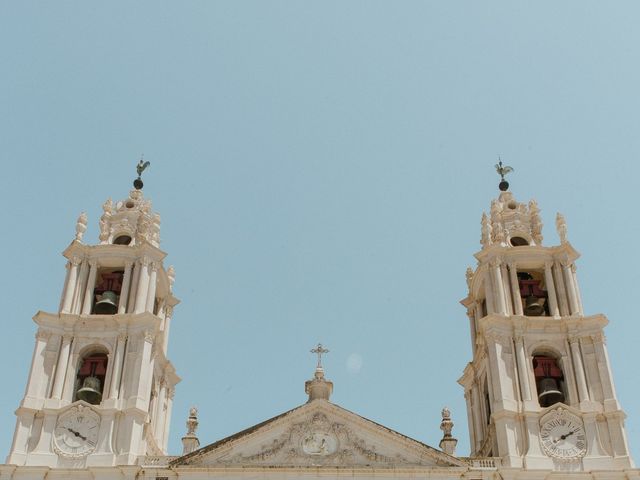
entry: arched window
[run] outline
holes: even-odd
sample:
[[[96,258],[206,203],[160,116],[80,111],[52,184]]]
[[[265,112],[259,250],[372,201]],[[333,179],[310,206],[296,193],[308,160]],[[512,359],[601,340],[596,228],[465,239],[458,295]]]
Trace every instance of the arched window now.
[[[79,366],[76,377],[73,401],[83,400],[91,404],[97,405],[101,403],[103,395],[107,367],[108,357],[106,353],[99,352],[89,353],[82,357]]]
[[[518,271],[517,275],[524,315],[531,316],[549,316],[548,307],[548,294],[544,285],[544,273],[541,271]]]
[[[558,360],[549,354],[534,354],[533,359],[533,366],[539,403],[541,407],[547,407],[560,402],[564,402],[566,397],[564,375]]]

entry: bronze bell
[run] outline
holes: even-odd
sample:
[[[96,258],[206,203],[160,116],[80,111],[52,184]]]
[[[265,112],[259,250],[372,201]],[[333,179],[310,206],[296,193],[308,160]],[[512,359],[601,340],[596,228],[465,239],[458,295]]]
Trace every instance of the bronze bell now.
[[[558,388],[557,382],[554,378],[550,377],[545,377],[540,382],[540,388],[541,392],[538,397],[539,403],[541,407],[547,407],[560,402],[564,402],[564,395]]]
[[[89,376],[84,379],[82,388],[78,390],[77,395],[76,395],[79,400],[83,400],[91,404],[98,405],[101,401],[102,395],[100,391],[101,386],[100,381],[97,377],[93,376]]]
[[[117,301],[118,297],[116,293],[112,291],[107,290],[101,295],[101,299],[95,304],[94,310],[94,314],[112,315],[117,313],[118,308]]]
[[[527,316],[541,316],[545,314],[544,305],[544,298],[539,298],[533,295],[526,296],[525,303],[524,314]]]

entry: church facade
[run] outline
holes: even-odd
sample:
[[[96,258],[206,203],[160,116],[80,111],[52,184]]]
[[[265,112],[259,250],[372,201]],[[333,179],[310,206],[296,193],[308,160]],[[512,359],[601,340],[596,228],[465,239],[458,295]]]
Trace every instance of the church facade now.
[[[561,245],[542,246],[542,225],[537,204],[517,202],[503,178],[500,196],[491,203],[490,214],[482,217],[481,249],[476,255],[477,267],[467,270],[468,296],[461,302],[467,310],[473,347],[472,357],[459,380],[466,398],[471,450],[469,457],[457,456],[450,413],[444,408],[441,426],[443,437],[436,449],[331,403],[332,384],[326,377],[320,358],[326,350],[317,345],[318,362],[312,378],[305,383],[308,402],[227,438],[202,446],[197,436],[197,410],[190,410],[182,455],[168,456],[169,425],[175,388],[180,379],[166,355],[173,309],[180,302],[173,294],[174,272],[164,264],[166,255],[159,247],[160,218],[143,194],[139,177],[126,200],[104,203],[98,245],[84,244],[87,216],[79,216],[75,238],[63,254],[69,261],[58,313],[38,312],[34,317],[37,327],[34,351],[25,394],[19,406],[12,446],[4,465],[0,465],[0,479],[214,479],[352,478],[523,479],[563,478],[620,480],[640,478],[629,454],[623,411],[616,396],[603,329],[607,323],[605,315],[584,313],[574,264],[579,255],[568,241],[564,219],[559,215],[556,222]]]

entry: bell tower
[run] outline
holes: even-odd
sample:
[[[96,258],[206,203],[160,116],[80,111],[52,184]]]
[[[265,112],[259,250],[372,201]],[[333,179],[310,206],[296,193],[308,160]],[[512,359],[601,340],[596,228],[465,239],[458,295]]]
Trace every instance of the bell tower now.
[[[143,197],[141,173],[150,164],[140,161],[134,188],[127,198],[116,203],[106,200],[100,220],[99,243],[93,246],[82,241],[87,227],[87,216],[83,212],[77,220],[75,238],[62,255],[69,261],[58,313],[38,312],[33,318],[38,327],[30,372],[24,397],[16,411],[17,421],[11,450],[7,459],[7,464],[78,468],[91,466],[133,465],[140,456],[166,454],[173,393],[179,378],[167,356],[168,335],[173,309],[178,303],[172,292],[174,272],[172,267],[164,268],[165,253],[159,248],[160,216],[152,211],[151,202]]]
[[[477,267],[467,269],[468,296],[462,302],[469,316],[473,356],[459,381],[465,390],[470,434],[471,455],[475,457],[499,457],[504,467],[574,471],[602,469],[624,469],[632,467],[624,424],[625,415],[616,397],[603,330],[609,320],[602,314],[587,315],[583,310],[575,263],[579,255],[567,238],[567,228],[563,216],[558,214],[556,224],[560,240],[560,245],[544,246],[540,213],[536,202],[520,203],[511,192],[504,176],[512,170],[501,163],[495,166],[502,178],[499,197],[491,202],[490,215],[482,215],[481,249],[476,255]]]

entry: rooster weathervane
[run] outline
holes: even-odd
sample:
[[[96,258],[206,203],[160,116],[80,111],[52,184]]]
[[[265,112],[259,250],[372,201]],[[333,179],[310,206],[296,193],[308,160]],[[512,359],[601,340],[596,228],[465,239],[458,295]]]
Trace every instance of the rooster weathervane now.
[[[143,187],[143,185],[144,185],[142,181],[141,176],[145,169],[149,167],[151,162],[147,161],[145,162],[142,156],[139,162],[136,167],[136,169],[138,177],[134,180],[133,184],[135,189],[140,191]]]
[[[497,172],[501,177],[501,181],[499,184],[499,189],[502,191],[506,191],[509,187],[509,183],[505,180],[505,176],[515,170],[512,167],[504,165],[503,164],[499,156],[499,162],[495,166]]]

